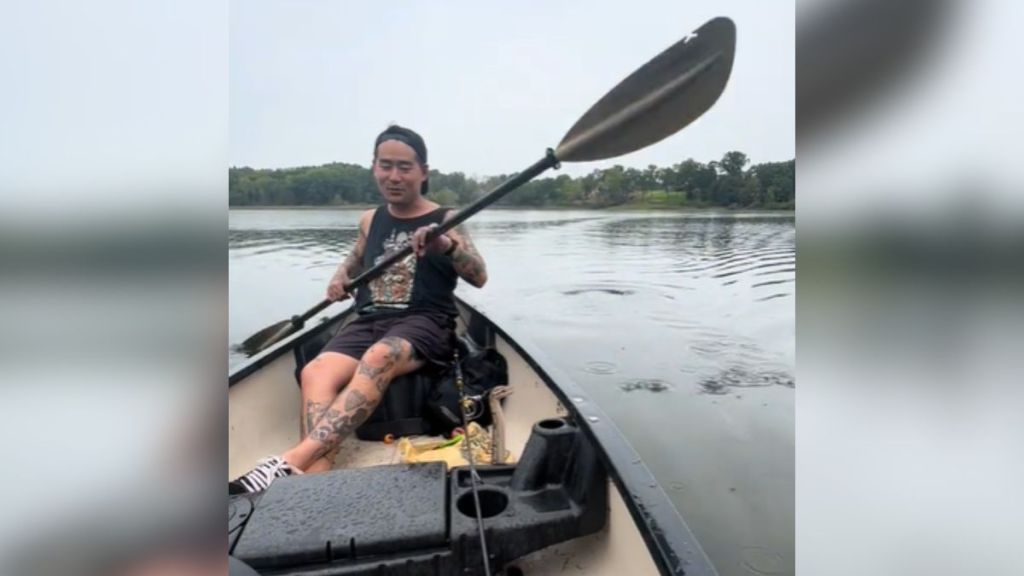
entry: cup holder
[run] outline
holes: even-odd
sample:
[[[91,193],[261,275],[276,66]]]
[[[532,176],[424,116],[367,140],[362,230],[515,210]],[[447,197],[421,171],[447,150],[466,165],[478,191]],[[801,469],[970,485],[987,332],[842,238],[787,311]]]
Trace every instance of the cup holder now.
[[[539,421],[536,425],[540,428],[546,430],[554,430],[562,428],[566,425],[565,421],[561,419],[546,419]]]
[[[502,491],[492,488],[480,487],[478,491],[482,518],[489,518],[497,515],[503,512],[508,508],[509,500],[508,496]],[[456,502],[457,510],[462,514],[471,518],[476,518],[476,508],[472,489],[459,496]]]

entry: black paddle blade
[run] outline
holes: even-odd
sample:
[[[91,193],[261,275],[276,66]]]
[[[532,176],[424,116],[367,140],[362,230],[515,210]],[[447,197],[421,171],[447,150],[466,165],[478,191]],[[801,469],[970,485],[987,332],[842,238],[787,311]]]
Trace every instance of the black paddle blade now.
[[[670,136],[695,120],[715,103],[725,88],[732,68],[736,38],[735,25],[729,18],[720,17],[711,20],[683,39],[657,56],[617,85],[580,118],[564,137],[554,153],[558,160],[571,162],[597,160],[619,156],[640,149]]]
[[[241,343],[238,348],[248,356],[252,356],[273,344],[285,338],[295,332],[297,329],[290,320],[284,320],[261,330]]]
[[[332,300],[324,299],[300,316],[295,316],[291,319],[279,322],[263,329],[247,339],[240,345],[236,346],[234,350],[240,350],[250,357],[302,329],[305,323],[332,304]]]

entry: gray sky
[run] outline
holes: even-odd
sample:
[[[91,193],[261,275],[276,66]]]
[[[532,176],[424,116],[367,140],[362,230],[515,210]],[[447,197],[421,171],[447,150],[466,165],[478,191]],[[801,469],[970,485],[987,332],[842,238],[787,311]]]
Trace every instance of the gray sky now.
[[[45,218],[50,226],[56,213],[78,222],[87,213],[105,222],[117,211],[164,209],[168,204],[195,209],[223,210],[227,184],[225,165],[228,160],[228,5],[207,0],[92,0],[40,0],[5,3],[0,19],[0,120],[0,193],[5,203],[0,212],[0,229],[13,220],[20,225],[33,226],[27,211]]]
[[[230,149],[230,165],[274,168],[342,162],[368,165],[374,136],[393,121],[419,131],[427,141],[432,169],[482,175],[518,172],[539,158],[594,102],[632,71],[712,17],[723,15],[735,20],[738,31],[736,59],[729,85],[715,106],[683,131],[646,149],[616,159],[563,166],[562,171],[575,175],[620,163],[628,166],[669,165],[690,157],[707,162],[732,149],[746,152],[754,162],[789,160],[795,156],[794,4],[790,2],[697,0],[692,2],[607,1],[427,2],[377,2],[298,0],[232,0],[230,7]]]

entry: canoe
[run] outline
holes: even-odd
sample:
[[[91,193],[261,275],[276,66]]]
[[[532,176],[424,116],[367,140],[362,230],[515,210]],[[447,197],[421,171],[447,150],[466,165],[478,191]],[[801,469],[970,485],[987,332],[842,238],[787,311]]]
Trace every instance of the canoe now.
[[[401,447],[431,441],[423,437],[383,441],[345,439],[332,471],[279,478],[265,492],[229,498],[229,551],[232,574],[332,575],[337,574],[484,574],[484,545],[492,573],[538,575],[570,573],[621,575],[663,574],[714,575],[716,571],[664,491],[617,428],[583,390],[528,343],[517,341],[483,314],[459,298],[458,332],[464,341],[499,352],[506,362],[510,394],[501,400],[500,412],[509,464],[476,462],[476,490],[470,468],[441,461],[408,462]],[[238,477],[262,457],[280,452],[299,440],[301,411],[298,378],[301,369],[352,315],[349,309],[303,330],[252,358],[229,376],[229,478]],[[383,405],[406,384],[397,378],[388,390]],[[481,543],[478,521],[482,521],[485,543]]]

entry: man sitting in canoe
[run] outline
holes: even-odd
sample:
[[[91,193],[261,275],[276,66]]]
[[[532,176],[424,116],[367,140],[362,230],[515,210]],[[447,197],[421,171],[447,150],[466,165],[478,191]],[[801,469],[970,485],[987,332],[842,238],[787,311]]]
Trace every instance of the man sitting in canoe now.
[[[304,411],[301,441],[281,454],[260,460],[254,469],[228,484],[230,494],[264,490],[276,478],[298,473],[330,470],[340,442],[371,415],[393,378],[416,370],[428,363],[445,364],[452,360],[456,311],[453,292],[459,277],[479,288],[487,281],[486,265],[466,231],[459,226],[428,243],[425,236],[432,229],[455,213],[423,197],[428,191],[427,149],[422,138],[414,131],[393,124],[376,138],[372,173],[386,204],[361,215],[356,245],[330,281],[326,296],[333,301],[348,297],[345,286],[363,270],[367,270],[386,255],[410,242],[415,252],[389,268],[384,274],[356,291],[355,305],[359,316],[329,341],[319,355],[301,370],[301,392]]]

